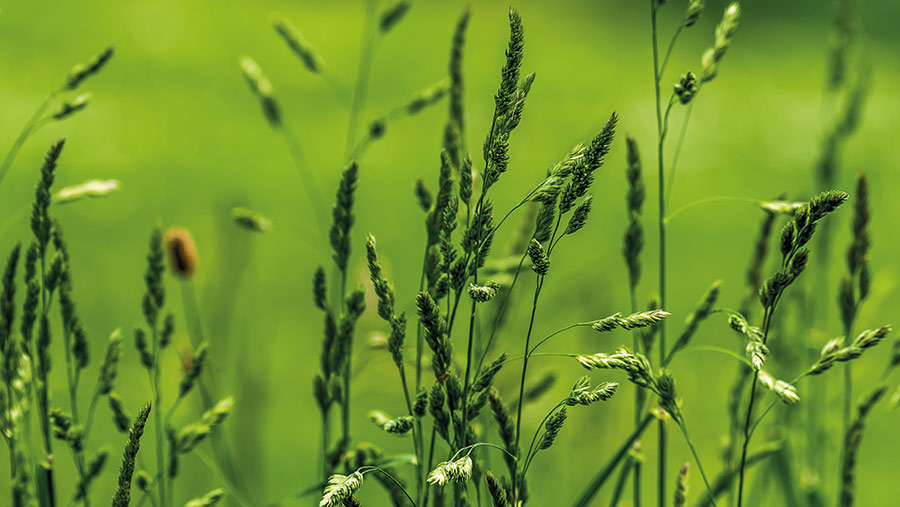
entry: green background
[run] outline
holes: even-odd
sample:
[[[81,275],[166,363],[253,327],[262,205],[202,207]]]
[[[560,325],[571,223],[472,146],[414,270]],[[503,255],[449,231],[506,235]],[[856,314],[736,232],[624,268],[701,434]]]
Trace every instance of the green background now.
[[[129,333],[139,321],[146,242],[154,221],[190,228],[198,244],[201,265],[195,279],[204,325],[213,345],[215,390],[236,395],[236,416],[225,425],[226,438],[236,448],[252,502],[261,505],[312,485],[317,477],[319,417],[310,392],[321,340],[321,314],[312,307],[310,288],[313,268],[331,260],[282,138],[268,126],[240,74],[236,60],[245,53],[255,58],[273,81],[279,101],[303,143],[324,198],[330,203],[342,164],[348,114],[322,80],[304,70],[266,21],[277,10],[293,21],[320,50],[338,78],[349,88],[355,76],[364,9],[359,2],[200,1],[154,0],[68,2],[33,0],[6,3],[0,16],[0,148],[6,149],[46,92],[59,85],[68,69],[111,43],[117,52],[109,67],[83,86],[95,95],[87,111],[41,130],[27,143],[0,189],[3,245],[29,240],[27,215],[43,152],[57,135],[69,138],[57,174],[57,188],[92,178],[119,178],[124,188],[110,197],[55,207],[69,239],[78,306],[97,359],[111,330],[121,325],[128,338],[117,388],[132,410],[151,396]],[[643,300],[656,289],[654,114],[648,14],[645,2],[516,2],[527,30],[524,70],[538,74],[521,125],[512,138],[510,169],[494,192],[496,209],[506,213],[576,141],[591,137],[614,109],[620,115],[619,136],[594,185],[594,211],[587,227],[560,248],[537,315],[537,337],[568,324],[630,309],[620,243],[625,222],[624,132],[633,133],[643,149],[648,190]],[[813,173],[824,128],[822,100],[832,8],[815,1],[777,2],[747,1],[739,30],[717,78],[699,95],[684,148],[670,209],[712,196],[805,198],[817,190]],[[894,321],[900,275],[895,224],[899,215],[896,131],[900,130],[896,30],[900,6],[883,0],[863,4],[864,47],[875,71],[860,131],[847,146],[839,187],[851,192],[856,172],[866,170],[872,185],[872,294],[858,318],[859,326],[874,327]],[[380,254],[405,308],[412,313],[424,231],[412,190],[418,177],[435,186],[446,102],[393,124],[361,161],[352,273],[355,281],[370,284],[361,253],[365,233],[377,235]],[[744,276],[761,213],[745,201],[719,201],[692,208],[672,221],[669,228],[670,329],[676,330],[712,279],[724,280],[721,305],[737,307],[745,292]],[[419,1],[377,50],[364,122],[383,114],[445,76],[452,30],[465,3]],[[534,505],[568,504],[631,429],[631,387],[624,384],[613,401],[573,411],[556,446],[535,460],[530,488]],[[687,351],[672,364],[693,436],[710,473],[719,471],[718,452],[726,430],[725,403],[736,363],[722,354]],[[473,2],[465,56],[467,141],[476,152],[489,125],[508,31],[505,2]],[[882,405],[872,415],[861,451],[859,506],[900,504],[896,481],[897,416]],[[379,408],[398,415],[403,404],[387,351],[363,351],[366,365],[354,382],[354,434],[394,452],[409,452],[409,442],[382,433],[364,419],[365,410]],[[725,3],[710,0],[703,18],[681,38],[664,84],[697,67]],[[553,368],[561,377],[553,393],[525,411],[528,432],[583,371],[571,360],[541,358],[533,363],[534,378]],[[97,503],[111,496],[124,437],[114,431],[104,403],[89,448],[111,445],[111,461],[93,491]],[[840,423],[840,372],[813,379],[828,384],[827,493],[835,491]],[[839,335],[835,288],[849,231],[850,207],[835,215],[835,260],[828,293],[818,293],[833,314],[819,341]],[[572,331],[553,342],[554,351],[589,353],[609,350],[632,339],[625,333],[597,335],[589,331]],[[168,401],[177,389],[178,350],[187,343],[178,280],[168,278],[169,303],[179,322],[174,347],[165,358]],[[196,458],[187,456],[175,497],[186,502],[217,483]],[[250,235],[230,223],[229,210],[238,205],[260,210],[275,223],[269,235]],[[694,343],[741,349],[722,317],[714,317],[699,332]],[[855,384],[868,391],[881,373],[889,343],[860,359]],[[529,307],[516,304],[501,342],[518,354]],[[69,497],[75,471],[61,444],[56,444],[62,498]],[[669,467],[672,485],[679,464],[691,458],[681,438],[672,430]],[[371,310],[360,321],[356,350],[385,326]],[[682,2],[671,1],[661,17],[664,42],[679,21]],[[63,404],[62,347],[57,339],[54,399]],[[649,431],[646,494],[654,495],[655,444]],[[497,379],[511,399],[519,362]],[[387,499],[377,487],[365,487],[363,504],[384,505]],[[784,348],[799,347],[805,336],[773,336]],[[142,453],[148,468],[153,469],[151,427]],[[187,422],[196,416],[196,406],[185,404],[175,421]],[[519,287],[522,304],[531,292],[530,275]],[[694,468],[690,485],[696,496],[704,488]],[[596,373],[592,377],[627,382],[617,374]],[[681,107],[673,113],[674,125],[680,125]],[[8,482],[4,458],[0,486]]]

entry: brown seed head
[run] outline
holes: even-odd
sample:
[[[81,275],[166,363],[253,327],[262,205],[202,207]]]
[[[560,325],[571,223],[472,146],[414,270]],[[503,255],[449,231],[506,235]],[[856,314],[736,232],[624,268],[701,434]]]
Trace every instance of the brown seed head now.
[[[171,270],[177,276],[184,278],[190,278],[196,270],[197,264],[197,256],[196,245],[189,230],[182,228],[174,227],[165,232],[165,244]]]

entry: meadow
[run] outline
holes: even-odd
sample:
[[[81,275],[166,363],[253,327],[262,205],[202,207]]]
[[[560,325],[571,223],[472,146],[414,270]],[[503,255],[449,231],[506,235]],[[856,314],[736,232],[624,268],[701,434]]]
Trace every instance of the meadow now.
[[[2,7],[0,58],[3,64],[0,189],[3,277],[0,286],[0,350],[3,354],[0,480],[2,504],[225,505],[896,505],[900,492],[894,485],[900,349],[893,319],[900,275],[893,233],[900,206],[891,196],[899,183],[891,134],[897,130],[896,6],[887,3],[663,1],[633,2],[224,2],[102,2],[82,5],[37,1]]]

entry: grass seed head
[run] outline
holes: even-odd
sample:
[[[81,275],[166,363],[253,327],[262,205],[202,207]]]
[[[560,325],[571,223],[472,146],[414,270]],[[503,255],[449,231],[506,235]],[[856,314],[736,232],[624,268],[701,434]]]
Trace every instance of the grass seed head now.
[[[164,239],[167,254],[169,261],[169,266],[173,274],[184,279],[188,279],[192,277],[196,271],[197,267],[197,249],[192,235],[189,230],[179,227],[172,227],[166,231]]]
[[[323,64],[322,59],[317,48],[306,40],[300,31],[285,17],[277,13],[273,13],[270,17],[270,21],[274,29],[309,71],[313,73],[320,73],[323,69]]]

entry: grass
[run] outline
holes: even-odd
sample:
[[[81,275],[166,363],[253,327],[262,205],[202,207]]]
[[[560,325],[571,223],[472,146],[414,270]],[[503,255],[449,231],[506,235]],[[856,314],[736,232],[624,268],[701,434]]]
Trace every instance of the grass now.
[[[366,1],[355,75],[348,87],[340,71],[286,16],[272,15],[270,23],[306,77],[317,77],[347,116],[341,151],[322,150],[304,127],[312,121],[281,94],[256,60],[242,56],[239,67],[277,142],[283,143],[300,179],[300,189],[286,171],[275,178],[291,190],[301,223],[271,219],[236,202],[220,215],[231,227],[225,249],[199,249],[189,229],[153,227],[147,253],[140,321],[130,341],[116,328],[98,351],[91,294],[96,281],[75,271],[85,256],[80,233],[63,237],[61,224],[72,221],[67,211],[120,188],[100,179],[57,191],[55,183],[69,168],[62,138],[52,144],[40,169],[32,207],[30,240],[13,246],[5,264],[0,295],[0,348],[3,354],[3,433],[8,450],[12,505],[90,504],[108,497],[110,447],[126,446],[113,497],[113,505],[215,505],[282,505],[287,503],[429,505],[593,504],[608,498],[615,504],[744,504],[784,501],[858,503],[874,488],[859,471],[873,451],[862,447],[863,431],[879,423],[879,402],[889,398],[898,354],[879,344],[891,334],[890,326],[854,330],[872,317],[883,282],[870,264],[870,225],[884,206],[861,175],[852,194],[839,191],[841,149],[858,126],[868,68],[847,63],[857,58],[852,4],[839,2],[824,113],[833,118],[824,137],[815,192],[802,185],[782,198],[708,196],[671,211],[679,156],[694,140],[686,134],[691,116],[700,131],[712,128],[691,112],[713,79],[742,69],[729,48],[741,45],[738,4],[727,5],[696,71],[669,75],[711,6],[650,1],[648,34],[656,126],[656,185],[645,189],[638,138],[617,133],[644,120],[597,110],[616,97],[584,100],[579,117],[594,130],[554,147],[562,157],[540,163],[520,150],[529,121],[551,131],[563,119],[539,113],[545,75],[530,74],[532,37],[517,9],[510,9],[505,53],[493,52],[502,72],[489,111],[466,95],[465,56],[483,50],[471,43],[472,30],[500,30],[497,18],[473,26],[468,8],[450,24],[448,75],[398,106],[370,114],[370,89],[380,74],[397,74],[377,55],[408,22],[410,2],[387,5]],[[268,267],[296,285],[312,272],[312,299],[323,329],[306,320],[298,332],[303,356],[294,356],[290,376],[277,375],[280,389],[296,393],[296,381],[312,380],[312,392],[289,404],[261,401],[228,367],[247,365],[257,349],[269,351],[264,339],[228,329],[229,312],[216,312],[194,285],[209,259],[244,254],[242,267],[220,268],[227,278],[257,273],[248,245],[263,244],[282,230],[299,230],[300,258]],[[751,202],[762,220],[758,236],[739,222],[729,225],[750,259],[746,287],[735,291],[714,269],[696,270],[682,256],[709,253],[685,248],[681,224],[695,219],[700,230],[716,219],[710,206],[729,201]],[[400,182],[375,170],[378,150],[405,143],[400,125],[433,123],[444,98],[448,107],[430,158],[432,169],[407,182],[409,207],[376,189]],[[240,458],[248,446],[223,442],[261,438],[256,418],[272,410],[290,423],[280,435],[282,447],[318,448],[319,458],[271,462],[285,480],[274,493]],[[108,51],[75,69],[30,119],[8,154],[0,180],[37,129],[90,107],[85,97],[66,98],[111,59]],[[836,221],[854,207],[844,282],[808,284],[807,265],[828,276]],[[620,184],[625,169],[626,220],[608,221],[609,189]],[[840,412],[823,397],[827,370],[843,372]],[[696,385],[707,367],[736,377],[731,391]],[[834,330],[821,308],[826,292],[837,292],[842,324]],[[628,296],[586,278],[596,263],[605,278],[626,280]],[[889,357],[878,383],[849,365]],[[656,196],[656,237],[645,236],[643,201]],[[804,442],[803,436],[827,434],[838,411],[842,416],[841,438]],[[330,216],[320,186],[340,168]],[[709,435],[723,430],[728,438],[721,462]],[[317,413],[318,425],[284,416],[292,411]],[[711,334],[737,337],[733,344],[703,345]],[[274,306],[240,320],[255,321],[278,315]],[[620,247],[625,265],[599,261]],[[679,113],[683,122],[674,146],[668,133]],[[577,365],[596,371],[597,381],[574,374]],[[833,462],[838,483],[820,480]],[[700,352],[718,354],[717,365],[700,361]],[[256,295],[267,301],[282,298],[272,289]],[[649,291],[640,274],[659,275]],[[779,248],[780,262],[768,257],[769,244]],[[322,333],[317,355],[308,337]],[[483,127],[484,144],[468,142]],[[182,291],[166,292],[170,275]],[[709,285],[697,303],[691,291]],[[658,44],[663,33],[675,33],[668,44]],[[621,248],[613,231],[626,230]],[[15,290],[22,270],[24,295]],[[644,434],[655,422],[658,437]],[[617,399],[633,388],[627,404]],[[682,438],[669,439],[674,424]]]

